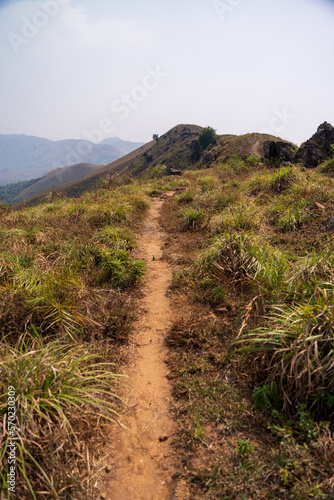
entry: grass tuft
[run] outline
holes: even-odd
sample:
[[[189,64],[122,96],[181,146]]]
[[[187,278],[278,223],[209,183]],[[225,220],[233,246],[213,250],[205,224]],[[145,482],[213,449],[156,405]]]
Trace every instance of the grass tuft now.
[[[17,494],[22,498],[38,498],[41,490],[50,498],[63,498],[62,491],[84,492],[83,477],[80,477],[80,470],[85,473],[77,462],[82,450],[82,444],[78,439],[79,421],[84,419],[99,435],[98,418],[103,421],[112,420],[119,417],[120,399],[112,390],[118,377],[112,370],[112,365],[99,354],[94,352],[89,345],[64,343],[59,339],[48,339],[41,336],[37,329],[32,327],[31,332],[20,336],[15,346],[11,347],[5,343],[1,344],[0,380],[1,390],[0,407],[1,417],[5,418],[7,406],[7,388],[9,383],[17,391],[16,408],[16,435],[18,436],[17,463],[19,477]],[[2,487],[6,486],[7,459],[6,448],[10,438],[2,433],[0,458]]]

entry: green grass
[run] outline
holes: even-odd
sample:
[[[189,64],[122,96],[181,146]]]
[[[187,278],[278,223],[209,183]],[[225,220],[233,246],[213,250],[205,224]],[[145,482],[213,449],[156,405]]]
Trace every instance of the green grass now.
[[[56,198],[48,203],[18,211],[4,211],[0,224],[0,317],[1,351],[0,374],[1,395],[0,412],[5,415],[7,386],[14,386],[17,392],[17,420],[19,440],[17,446],[18,497],[23,498],[40,498],[42,493],[49,498],[92,498],[95,494],[91,477],[97,473],[98,451],[104,442],[106,422],[117,418],[123,404],[119,398],[118,369],[114,362],[121,356],[119,346],[126,342],[135,313],[133,294],[145,271],[144,263],[134,258],[132,252],[136,246],[135,232],[151,203],[146,193],[147,186],[132,182],[85,194],[77,199]],[[3,488],[6,482],[6,433],[2,437],[0,454]]]
[[[201,209],[190,208],[182,211],[179,215],[181,221],[181,225],[183,232],[188,230],[193,231],[199,229],[203,225],[205,218],[205,212]]]
[[[60,333],[72,336],[89,334],[106,323],[101,318],[109,318],[103,312],[107,290],[110,286],[115,292],[129,290],[137,284],[143,275],[144,269],[143,263],[133,258],[131,252],[135,246],[135,240],[128,223],[139,221],[149,206],[148,199],[139,186],[127,185],[118,188],[113,191],[101,190],[90,195],[86,194],[76,200],[61,199],[52,204],[52,212],[48,203],[20,212],[9,213],[2,221],[0,228],[0,237],[2,244],[0,258],[0,313],[3,319],[3,332],[8,333],[31,323],[50,333]]]
[[[334,413],[334,404],[329,404],[333,395],[334,379],[332,367],[334,350],[333,331],[334,300],[332,289],[318,287],[309,302],[305,304],[273,308],[271,315],[267,319],[266,325],[244,335],[242,339],[237,341],[245,344],[242,350],[249,352],[263,353],[270,381],[277,383],[285,409],[304,403],[318,414],[332,417]]]
[[[13,347],[3,342],[0,347],[1,353],[1,384],[0,412],[3,419],[7,410],[7,390],[8,384],[16,389],[16,436],[18,436],[16,455],[17,479],[17,494],[22,498],[40,498],[38,491],[43,491],[51,498],[63,498],[61,491],[72,491],[77,494],[85,495],[85,488],[73,471],[77,470],[76,460],[83,447],[78,438],[83,431],[81,421],[92,427],[98,435],[98,418],[102,422],[119,417],[121,402],[116,394],[112,392],[117,377],[109,360],[86,344],[74,343],[65,343],[59,339],[49,339],[39,334],[36,328],[30,327],[30,333],[22,334]],[[9,437],[2,436],[0,458],[2,487],[6,486],[7,458],[6,448]],[[87,448],[87,456],[93,452]]]
[[[306,222],[310,219],[310,212],[308,209],[307,201],[303,198],[298,200],[292,200],[291,197],[285,197],[280,199],[275,208],[273,212],[273,220],[274,224],[284,232],[293,231],[297,230],[299,228]]]
[[[179,177],[153,176],[139,180],[118,180],[76,199],[61,198],[17,212],[1,208],[0,237],[0,309],[2,352],[0,379],[3,395],[10,380],[24,389],[18,406],[22,438],[19,444],[23,499],[44,490],[50,498],[93,498],[87,455],[94,458],[103,440],[102,423],[117,417],[121,407],[115,361],[120,355],[119,346],[125,343],[134,315],[133,297],[146,269],[134,256],[137,232],[155,192],[186,188],[165,203],[163,216],[171,255],[177,254],[173,287],[177,289],[181,320],[176,320],[168,332],[169,364],[178,428],[175,439],[181,462],[177,475],[189,485],[191,499],[254,498],[263,500],[281,498],[331,498],[334,451],[332,427],[320,422],[324,418],[332,421],[334,412],[333,375],[333,267],[332,236],[323,233],[322,223],[334,208],[333,181],[320,167],[311,172],[290,166],[276,169],[261,165],[257,157],[241,153],[221,161],[218,154],[225,147],[220,138],[210,152],[218,160],[213,168],[188,171]],[[153,155],[164,149],[160,137],[153,152],[152,168],[160,164]],[[181,167],[186,165],[191,151],[183,147]],[[5,457],[3,436],[1,460]],[[166,154],[166,165],[174,156]],[[326,206],[320,210],[315,201]],[[198,133],[197,128],[184,133]],[[166,140],[173,144],[172,134]]]
[[[189,232],[185,242],[178,220],[165,222],[173,240],[178,233],[186,255],[189,248],[197,248],[175,273],[173,286],[180,294],[179,301],[192,304],[194,317],[187,317],[171,326],[167,343],[172,350],[169,362],[175,399],[175,412],[179,427],[176,444],[184,465],[178,475],[188,486],[191,498],[205,499],[238,498],[274,499],[279,498],[331,498],[334,448],[332,419],[334,414],[333,373],[333,271],[332,236],[324,233],[322,224],[333,209],[333,180],[321,173],[321,167],[311,172],[290,166],[274,169],[257,164],[252,168],[239,157],[209,170],[210,176],[215,176],[221,184],[204,191],[199,182],[201,171],[193,171],[189,177],[187,209],[205,212],[205,222],[194,232]],[[170,217],[173,209],[179,212],[181,201],[168,205],[165,217]]]

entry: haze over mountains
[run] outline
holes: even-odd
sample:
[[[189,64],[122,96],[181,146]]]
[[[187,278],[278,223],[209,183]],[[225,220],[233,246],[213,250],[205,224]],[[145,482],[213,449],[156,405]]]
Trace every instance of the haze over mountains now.
[[[108,138],[97,144],[84,140],[67,140],[53,141],[43,138],[21,134],[7,135],[0,134],[0,185],[41,177],[52,170],[66,166],[77,164],[85,164],[104,165],[114,161],[128,153],[139,147],[143,143],[133,143],[117,138]]]

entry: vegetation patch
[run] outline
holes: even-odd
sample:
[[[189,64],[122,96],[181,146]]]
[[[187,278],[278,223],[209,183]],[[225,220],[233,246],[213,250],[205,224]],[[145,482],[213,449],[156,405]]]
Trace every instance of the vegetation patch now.
[[[189,306],[180,308],[180,318],[171,327],[167,341],[171,351],[169,359],[170,374],[176,400],[174,410],[180,428],[175,442],[182,458],[183,466],[177,476],[188,485],[191,499],[247,498],[331,498],[334,492],[332,478],[333,470],[329,457],[333,457],[333,387],[332,372],[334,351],[332,325],[333,294],[332,290],[333,274],[332,237],[325,234],[323,223],[333,209],[333,182],[318,169],[310,174],[290,165],[275,171],[257,163],[253,169],[240,156],[205,171],[216,178],[220,184],[204,191],[200,183],[201,173],[195,171],[188,175],[191,195],[187,201],[187,210],[204,211],[206,221],[184,237],[178,219],[170,216],[173,210],[178,212],[182,201],[168,201],[163,221],[172,238],[172,248],[183,248],[185,256],[183,265],[175,266],[173,289],[178,301]],[[183,313],[191,305],[192,313]]]
[[[95,482],[100,476],[99,464],[107,433],[106,426],[110,420],[118,419],[122,408],[117,361],[122,357],[121,345],[126,344],[131,325],[135,317],[135,292],[145,270],[144,264],[133,256],[136,240],[134,232],[145,215],[150,202],[141,185],[133,183],[87,193],[76,199],[56,198],[51,202],[18,211],[5,210],[0,222],[0,316],[1,352],[0,375],[1,394],[0,409],[3,421],[6,421],[7,387],[12,386],[17,392],[16,418],[17,428],[17,495],[21,498],[88,498],[96,496]],[[2,433],[0,458],[2,488],[7,486],[7,452],[8,436]]]
[[[30,326],[29,330],[19,338],[14,346],[5,343],[1,344],[1,395],[0,409],[2,420],[7,414],[7,392],[8,380],[18,393],[16,408],[16,433],[18,437],[16,452],[16,465],[19,479],[14,497],[27,498],[39,498],[39,491],[48,492],[48,498],[63,498],[67,497],[86,498],[91,479],[87,465],[87,459],[94,465],[99,457],[98,451],[93,449],[92,443],[100,445],[103,441],[100,426],[110,419],[117,418],[122,403],[112,389],[116,387],[117,375],[108,355],[93,349],[89,344],[65,342],[59,338],[53,339],[42,336],[38,328]],[[11,437],[2,435],[0,460],[2,486],[7,487],[7,447]],[[85,443],[90,438],[90,446]]]

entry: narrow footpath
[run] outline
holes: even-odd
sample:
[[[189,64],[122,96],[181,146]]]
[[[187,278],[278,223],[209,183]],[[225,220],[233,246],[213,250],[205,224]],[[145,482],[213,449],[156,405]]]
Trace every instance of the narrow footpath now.
[[[134,326],[134,330],[130,340],[131,357],[124,373],[129,377],[125,398],[128,409],[124,417],[128,430],[115,425],[111,437],[113,451],[102,497],[108,500],[172,500],[175,487],[172,480],[173,471],[172,442],[176,425],[169,414],[171,398],[171,388],[167,379],[166,352],[164,337],[170,323],[172,316],[168,291],[172,278],[172,269],[164,257],[163,247],[166,236],[157,222],[164,199],[154,199],[139,237],[139,248],[136,257],[146,261],[147,267],[143,290],[145,294],[139,306],[143,311]]]

